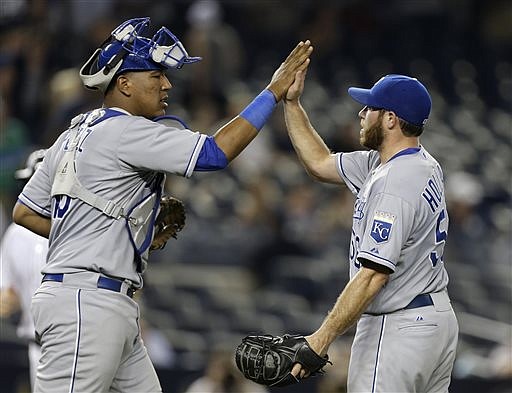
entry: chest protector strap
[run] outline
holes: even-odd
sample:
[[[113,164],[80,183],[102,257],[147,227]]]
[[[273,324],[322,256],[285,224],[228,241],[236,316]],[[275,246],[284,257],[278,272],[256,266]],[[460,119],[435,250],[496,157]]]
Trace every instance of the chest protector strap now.
[[[76,171],[76,157],[82,133],[89,127],[94,125],[107,118],[125,114],[114,110],[100,109],[75,117],[71,122],[69,130],[69,138],[66,144],[65,151],[61,160],[58,165],[51,191],[51,196],[66,195],[72,198],[77,198],[100,211],[106,215],[117,220],[121,218],[126,218],[126,226],[132,244],[139,255],[143,254],[150,246],[153,235],[154,222],[159,208],[161,193],[165,177],[162,173],[157,176],[153,191],[125,213],[125,208],[115,201],[104,198],[86,189],[78,179]]]
[[[93,193],[82,186],[76,175],[76,168],[75,164],[77,149],[81,135],[92,123],[105,117],[106,111],[102,109],[79,115],[72,120],[69,130],[69,138],[65,148],[64,154],[58,165],[51,191],[51,196],[62,195],[67,195],[73,198],[77,198],[94,207],[101,211],[108,216],[117,219],[123,217],[123,207],[114,201],[106,199]],[[110,117],[123,114],[115,111],[109,111],[114,113]]]

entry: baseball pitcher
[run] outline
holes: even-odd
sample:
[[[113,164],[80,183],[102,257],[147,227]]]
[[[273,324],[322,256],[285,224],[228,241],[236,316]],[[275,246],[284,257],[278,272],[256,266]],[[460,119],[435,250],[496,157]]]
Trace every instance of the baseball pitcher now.
[[[441,166],[418,141],[431,111],[431,97],[424,85],[415,78],[402,75],[385,75],[371,89],[349,88],[349,95],[363,106],[359,113],[361,144],[370,150],[347,153],[331,153],[311,124],[299,101],[304,86],[305,72],[300,71],[285,98],[285,117],[290,139],[301,161],[310,175],[317,180],[330,183],[345,184],[356,196],[349,256],[350,280],[317,331],[306,338],[312,348],[323,357],[335,338],[357,322],[357,329],[352,347],[348,380],[348,392],[447,392],[457,347],[458,325],[447,292],[448,276],[442,256],[448,230],[448,219]],[[297,362],[291,372],[296,378],[307,377],[310,370]]]

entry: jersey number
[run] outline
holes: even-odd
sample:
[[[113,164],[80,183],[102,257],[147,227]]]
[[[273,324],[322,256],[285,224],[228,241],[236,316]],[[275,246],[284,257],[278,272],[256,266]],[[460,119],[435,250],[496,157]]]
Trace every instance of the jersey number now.
[[[436,241],[436,250],[430,253],[430,258],[431,262],[434,268],[439,261],[443,262],[443,254],[444,246],[447,236],[447,232],[443,230],[440,230],[441,222],[445,219],[446,215],[444,208],[440,213],[437,220],[436,227],[436,235],[435,233]],[[442,254],[439,256],[437,251],[439,248]]]
[[[359,247],[360,238],[353,232],[352,231],[353,235],[351,239],[349,255],[350,260],[352,261],[358,270],[361,266],[356,257]]]
[[[58,195],[56,196],[55,197],[55,201],[53,214],[53,218],[56,219],[62,219],[69,209],[71,200],[71,197],[70,197],[66,195]]]

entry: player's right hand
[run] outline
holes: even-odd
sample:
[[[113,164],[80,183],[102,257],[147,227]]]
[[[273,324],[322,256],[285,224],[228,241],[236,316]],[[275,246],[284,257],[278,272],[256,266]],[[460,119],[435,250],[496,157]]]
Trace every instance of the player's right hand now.
[[[285,101],[297,101],[301,96],[304,89],[305,78],[307,73],[307,68],[297,72],[294,81],[290,87],[286,92]]]
[[[300,42],[293,50],[286,59],[275,72],[267,88],[269,90],[273,93],[277,101],[279,101],[283,98],[295,79],[297,72],[305,70],[308,66],[310,61],[309,57],[314,49],[310,41],[306,40],[305,42]]]

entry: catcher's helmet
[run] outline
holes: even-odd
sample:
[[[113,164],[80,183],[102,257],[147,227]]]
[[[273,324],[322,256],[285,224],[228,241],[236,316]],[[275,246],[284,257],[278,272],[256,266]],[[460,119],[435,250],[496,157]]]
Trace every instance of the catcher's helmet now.
[[[150,23],[150,17],[130,19],[126,21],[113,30],[110,37],[97,49],[80,70],[80,76],[84,84],[88,88],[104,92],[114,77],[126,71],[137,71],[160,70],[171,68],[180,68],[185,64],[200,61],[201,57],[189,57],[183,45],[173,33],[163,26],[150,38],[143,36]]]
[[[31,153],[28,157],[26,161],[25,168],[21,169],[15,171],[14,177],[19,180],[27,180],[31,178],[37,168],[43,160],[46,153],[47,149],[40,149]]]

